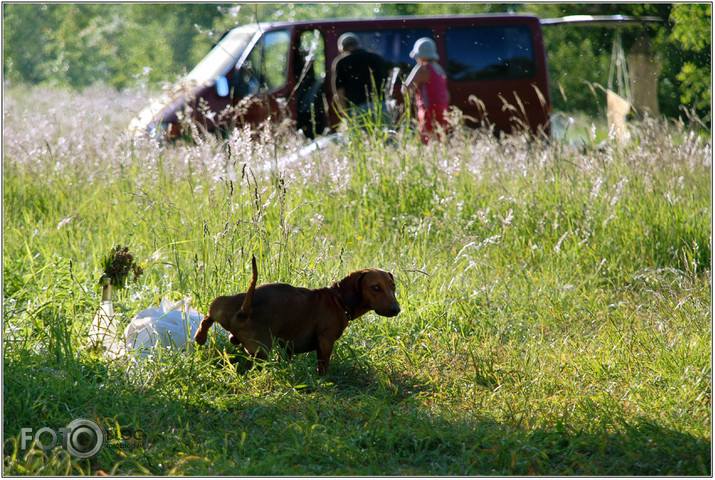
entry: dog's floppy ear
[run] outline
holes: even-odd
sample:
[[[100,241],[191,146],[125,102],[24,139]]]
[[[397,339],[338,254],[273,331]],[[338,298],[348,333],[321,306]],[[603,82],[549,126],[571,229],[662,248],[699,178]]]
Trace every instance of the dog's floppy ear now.
[[[352,273],[339,282],[339,288],[346,306],[350,309],[353,309],[359,305],[362,299],[360,284],[365,274],[363,271],[357,271]]]

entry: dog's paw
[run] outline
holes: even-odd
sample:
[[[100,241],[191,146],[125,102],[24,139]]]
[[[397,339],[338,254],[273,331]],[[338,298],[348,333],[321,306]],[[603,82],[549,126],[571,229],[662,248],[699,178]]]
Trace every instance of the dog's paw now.
[[[194,339],[198,345],[203,345],[206,343],[207,339],[207,335],[205,331],[199,330],[195,333]]]

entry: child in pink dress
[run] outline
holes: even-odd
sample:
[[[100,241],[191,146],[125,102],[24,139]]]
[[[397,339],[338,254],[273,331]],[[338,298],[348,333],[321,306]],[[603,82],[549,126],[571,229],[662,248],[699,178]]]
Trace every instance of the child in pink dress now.
[[[416,59],[418,63],[413,69],[404,83],[405,88],[409,91],[415,93],[420,134],[422,142],[426,145],[435,135],[435,127],[440,126],[443,130],[447,130],[448,124],[445,118],[445,114],[448,110],[450,96],[447,87],[447,80],[445,71],[437,61],[439,57],[436,50],[436,45],[432,39],[426,37],[417,40],[409,57]]]

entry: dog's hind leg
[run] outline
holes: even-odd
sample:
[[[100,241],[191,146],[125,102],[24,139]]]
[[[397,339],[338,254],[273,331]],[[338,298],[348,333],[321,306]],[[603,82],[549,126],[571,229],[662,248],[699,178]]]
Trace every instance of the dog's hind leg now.
[[[207,314],[201,322],[199,327],[194,336],[195,341],[200,345],[204,345],[206,343],[208,331],[214,323],[214,319]]]

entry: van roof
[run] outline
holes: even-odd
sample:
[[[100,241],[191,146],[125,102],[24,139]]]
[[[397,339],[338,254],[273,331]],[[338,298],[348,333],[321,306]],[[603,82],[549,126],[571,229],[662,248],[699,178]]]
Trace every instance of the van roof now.
[[[526,23],[534,22],[538,24],[541,20],[536,15],[526,14],[498,13],[485,13],[483,14],[459,15],[410,16],[398,16],[367,18],[337,18],[291,21],[267,22],[258,22],[256,25],[260,28],[265,29],[269,28],[272,29],[291,26],[330,25],[362,24],[369,25],[391,24],[409,21],[411,23],[418,25],[422,24],[427,25],[434,26],[435,22],[450,21],[462,24],[471,21],[476,21],[490,23],[493,21],[512,21],[517,19]]]

